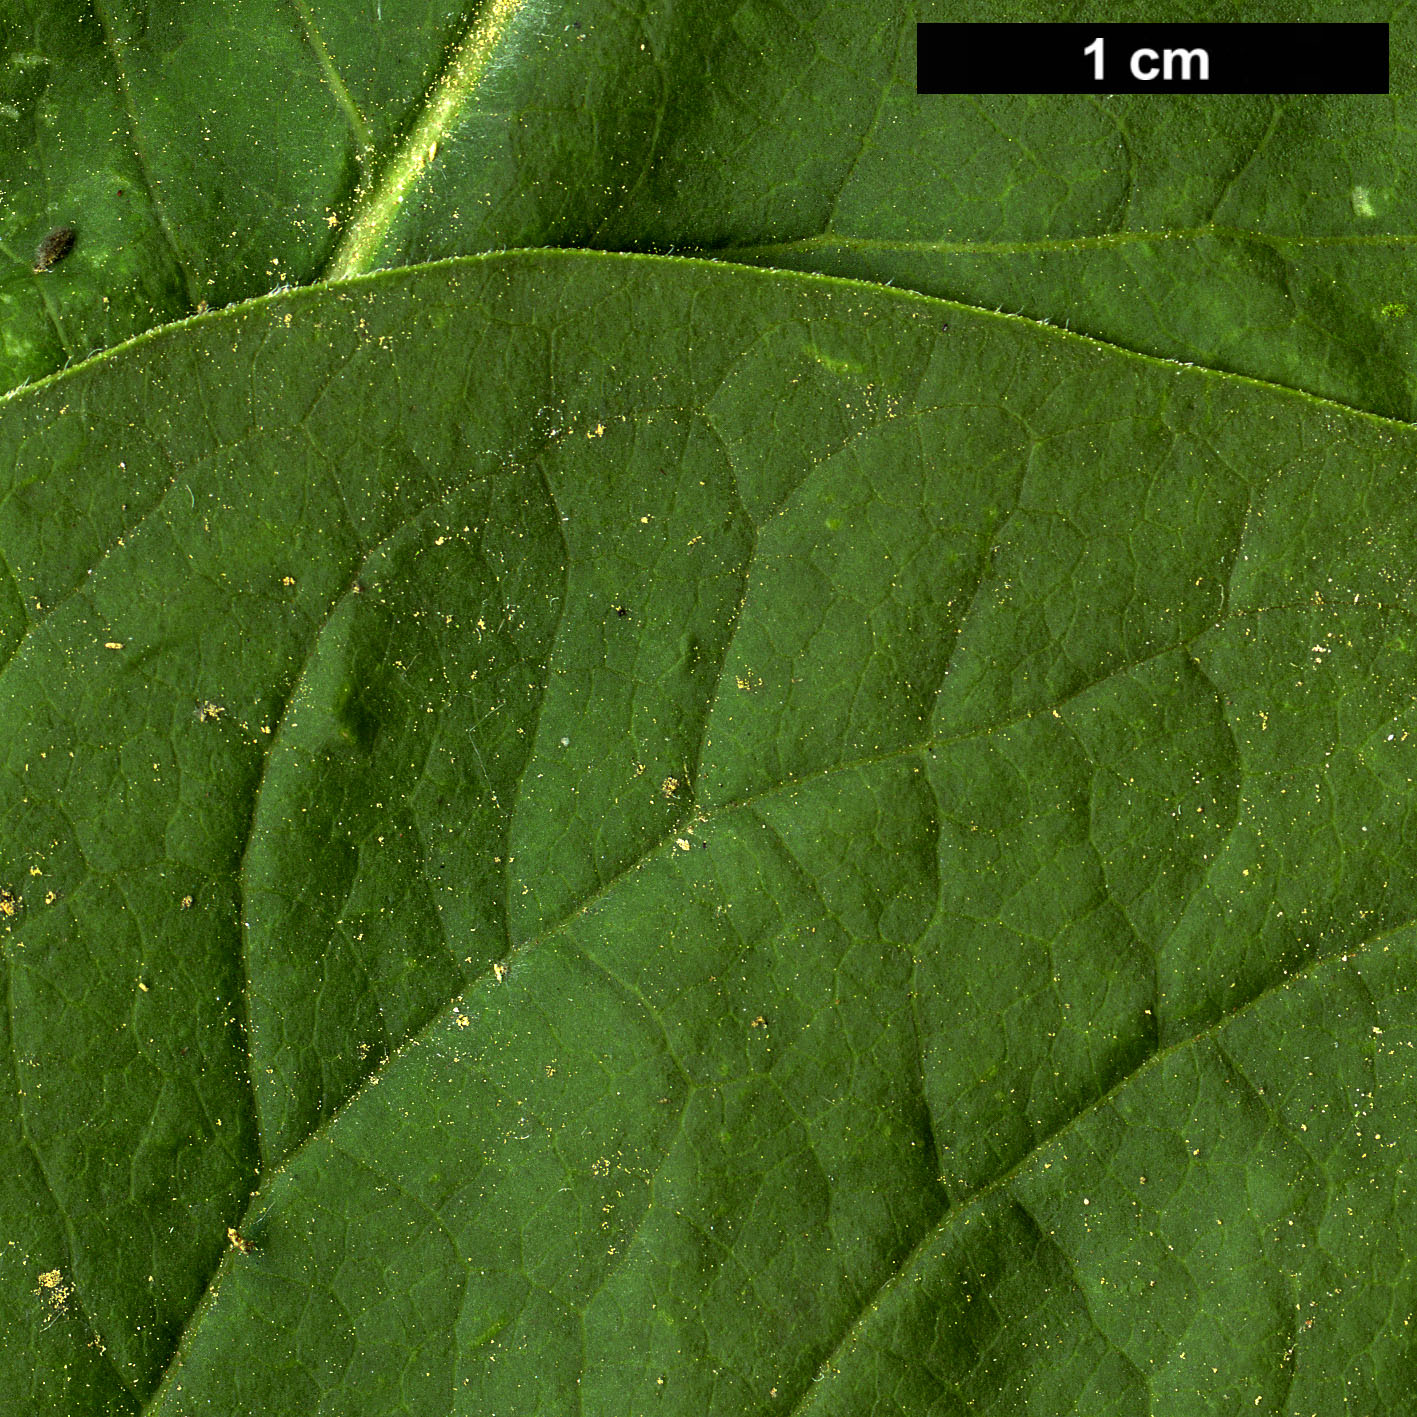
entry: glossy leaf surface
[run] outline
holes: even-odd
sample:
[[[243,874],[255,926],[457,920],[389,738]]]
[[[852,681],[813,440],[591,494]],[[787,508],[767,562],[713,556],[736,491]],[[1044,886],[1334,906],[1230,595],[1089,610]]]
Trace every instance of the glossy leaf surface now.
[[[0,1410],[55,1416],[565,1414],[1405,1414],[1411,1411],[1414,906],[1414,391],[1412,25],[1402,9],[1244,10],[1243,18],[1392,19],[1393,94],[1383,97],[917,98],[915,19],[1230,18],[1137,7],[648,3],[72,4],[50,0],[0,14],[0,386],[39,382],[0,400],[0,916],[10,1085],[0,1087]]]
[[[1294,394],[1124,354],[1063,332],[868,287],[651,258],[543,254],[483,259],[262,301],[149,339],[5,406],[7,637],[3,851],[10,1058],[0,1278],[7,1388],[48,1412],[947,1412],[1002,1402],[1028,1412],[1400,1408],[1411,1382],[1408,1163],[1412,1149],[1413,801],[1411,429]]]

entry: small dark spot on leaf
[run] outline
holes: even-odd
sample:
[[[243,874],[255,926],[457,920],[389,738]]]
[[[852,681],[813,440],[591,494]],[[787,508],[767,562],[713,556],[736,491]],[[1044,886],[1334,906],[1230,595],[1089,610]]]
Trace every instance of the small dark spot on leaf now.
[[[70,253],[76,243],[76,234],[73,228],[65,226],[56,228],[48,233],[40,243],[36,250],[33,269],[35,273],[44,273],[50,270]]]
[[[364,685],[351,679],[343,685],[333,706],[333,716],[344,741],[366,754],[372,751],[380,730],[380,721],[371,700],[362,692]]]
[[[629,614],[627,607],[618,604],[614,606],[614,611],[618,618],[627,618]]]
[[[949,324],[946,322],[942,322],[940,329],[942,333],[948,332],[949,328]]]

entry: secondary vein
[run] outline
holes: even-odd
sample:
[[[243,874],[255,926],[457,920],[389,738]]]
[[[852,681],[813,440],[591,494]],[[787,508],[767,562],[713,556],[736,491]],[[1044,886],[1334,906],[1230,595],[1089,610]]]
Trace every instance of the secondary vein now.
[[[355,103],[343,78],[333,61],[304,0],[291,0],[300,19],[303,36],[315,55],[331,91],[348,121],[362,156],[371,148],[370,134],[364,117]]]
[[[945,1210],[932,1226],[927,1228],[908,1255],[886,1276],[820,1363],[815,1376],[798,1395],[786,1417],[803,1417],[813,1409],[847,1354],[854,1348],[872,1319],[898,1288],[929,1259],[928,1251],[959,1222],[981,1215],[989,1203],[1066,1136],[1112,1103],[1125,1089],[1181,1052],[1221,1038],[1230,1025],[1288,989],[1300,986],[1331,965],[1352,961],[1414,926],[1410,919],[1358,943],[1315,958],[1291,974],[1287,974],[1209,1024],[1154,1051],[1081,1110],[1032,1145],[1011,1167]]]

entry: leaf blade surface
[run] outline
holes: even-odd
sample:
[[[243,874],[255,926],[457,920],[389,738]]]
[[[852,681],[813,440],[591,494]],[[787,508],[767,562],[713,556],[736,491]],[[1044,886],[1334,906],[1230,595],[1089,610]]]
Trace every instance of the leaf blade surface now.
[[[17,1100],[8,1135],[35,1162],[0,1198],[27,1248],[6,1258],[6,1342],[53,1411],[568,1410],[959,1410],[998,1392],[1031,1411],[1138,1410],[1162,1391],[1202,1412],[1254,1395],[1322,1407],[1355,1383],[1380,1410],[1402,1393],[1404,1276],[1381,1237],[1404,1226],[1410,929],[1409,621],[1411,429],[1307,396],[1121,353],[1064,332],[850,283],[677,261],[561,253],[478,259],[259,302],[161,335],[6,404],[6,560],[17,595],[4,670],[6,961]]]

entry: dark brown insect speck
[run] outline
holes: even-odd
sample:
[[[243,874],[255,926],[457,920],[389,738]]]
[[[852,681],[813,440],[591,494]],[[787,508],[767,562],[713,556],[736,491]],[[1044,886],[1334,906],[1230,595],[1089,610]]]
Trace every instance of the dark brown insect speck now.
[[[49,271],[69,254],[75,245],[76,234],[73,228],[65,226],[56,228],[48,233],[37,247],[33,269],[37,274]]]

